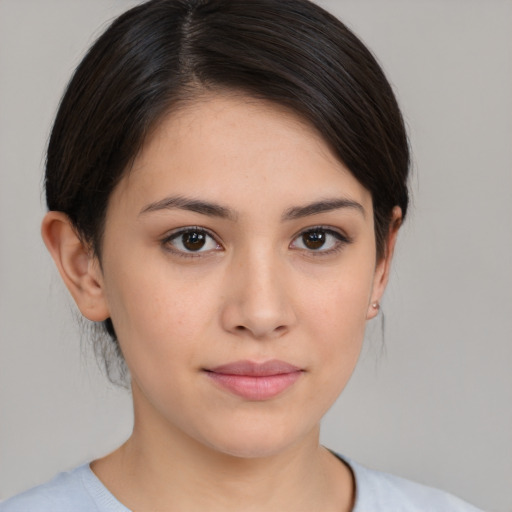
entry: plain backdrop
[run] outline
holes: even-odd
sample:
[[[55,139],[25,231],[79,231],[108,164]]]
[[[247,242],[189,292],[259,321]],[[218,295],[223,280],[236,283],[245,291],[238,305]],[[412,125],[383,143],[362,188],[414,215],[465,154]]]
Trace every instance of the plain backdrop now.
[[[344,20],[375,52],[396,89],[410,132],[413,153],[412,210],[400,239],[391,282],[383,305],[385,325],[379,319],[369,326],[361,361],[351,382],[324,422],[322,437],[326,445],[373,468],[389,471],[449,491],[489,511],[512,512],[512,92],[512,0],[324,0],[322,4]],[[0,499],[47,480],[56,473],[111,451],[130,434],[132,418],[129,393],[109,384],[98,369],[73,319],[73,308],[38,234],[44,208],[41,187],[45,145],[62,90],[84,51],[112,18],[137,2],[125,0],[0,0]]]

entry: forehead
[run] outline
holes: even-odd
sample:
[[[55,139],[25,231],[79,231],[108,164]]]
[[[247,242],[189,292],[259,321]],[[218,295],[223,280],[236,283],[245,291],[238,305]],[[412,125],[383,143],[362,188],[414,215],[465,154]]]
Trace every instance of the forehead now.
[[[202,97],[180,109],[169,114],[158,124],[134,162],[132,169],[123,179],[115,192],[119,195],[155,196],[171,194],[197,195],[205,198],[220,199],[248,206],[251,201],[261,201],[268,196],[278,203],[285,201],[304,202],[310,200],[312,195],[320,197],[341,194],[359,202],[371,205],[371,195],[353,176],[338,158],[317,130],[297,115],[278,105],[238,94],[217,94]]]

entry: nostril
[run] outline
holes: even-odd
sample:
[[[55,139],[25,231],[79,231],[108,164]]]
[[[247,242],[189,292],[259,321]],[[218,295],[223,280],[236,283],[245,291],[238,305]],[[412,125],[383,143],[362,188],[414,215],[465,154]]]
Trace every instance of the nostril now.
[[[277,335],[282,335],[287,329],[286,325],[280,325],[268,331],[265,328],[264,332],[258,332],[258,329],[252,329],[246,326],[242,325],[237,325],[234,329],[234,331],[241,334],[250,333],[257,337],[265,337],[269,335],[273,337]]]
[[[280,336],[280,335],[284,334],[287,329],[287,325],[280,325],[272,329],[266,330],[268,329],[263,329],[260,333],[258,329],[252,329],[249,327],[243,325],[239,325],[235,327],[234,331],[241,334],[250,333],[257,337],[264,337],[269,336],[275,337],[276,335]]]

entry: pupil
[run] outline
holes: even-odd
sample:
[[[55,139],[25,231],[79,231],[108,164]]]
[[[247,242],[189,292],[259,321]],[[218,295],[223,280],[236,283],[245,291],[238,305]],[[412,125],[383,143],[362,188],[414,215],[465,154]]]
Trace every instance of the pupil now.
[[[322,247],[325,242],[325,233],[318,231],[308,232],[303,235],[303,241],[306,247],[310,249],[318,249]]]
[[[192,251],[196,251],[202,248],[205,244],[206,238],[204,234],[199,232],[191,232],[183,235],[182,240],[183,244],[187,249]]]

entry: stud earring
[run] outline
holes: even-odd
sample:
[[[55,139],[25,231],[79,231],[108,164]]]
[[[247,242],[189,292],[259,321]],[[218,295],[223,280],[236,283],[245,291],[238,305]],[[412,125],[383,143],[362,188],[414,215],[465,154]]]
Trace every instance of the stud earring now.
[[[380,304],[376,301],[371,304],[372,308],[376,310],[380,309]]]

